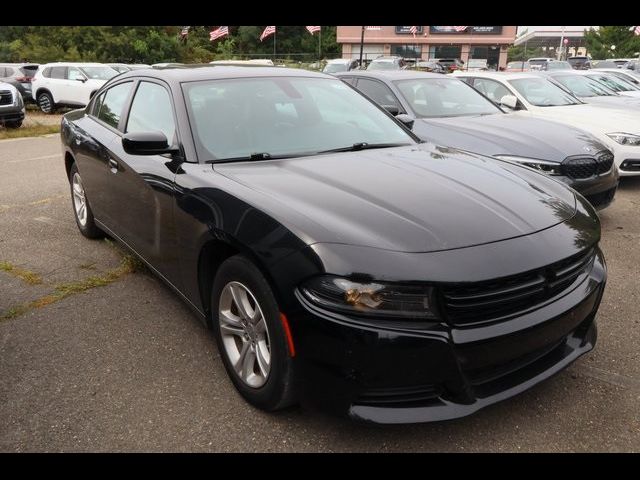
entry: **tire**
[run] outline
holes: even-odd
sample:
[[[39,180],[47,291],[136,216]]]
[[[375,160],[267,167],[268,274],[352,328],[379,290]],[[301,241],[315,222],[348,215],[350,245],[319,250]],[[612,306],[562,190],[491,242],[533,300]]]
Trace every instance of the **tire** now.
[[[95,220],[86,195],[79,172],[75,163],[70,168],[69,179],[70,185],[72,206],[75,220],[79,230],[86,237],[92,239],[101,238],[105,236],[104,232],[95,224]]]
[[[20,128],[23,122],[22,120],[18,120],[16,121],[8,121],[4,123],[5,127],[11,129],[15,129]]]
[[[293,360],[289,353],[287,339],[276,300],[268,283],[260,271],[252,262],[242,255],[235,255],[221,264],[212,287],[211,305],[213,330],[224,366],[235,387],[248,403],[267,411],[275,411],[296,403],[295,397]],[[248,312],[261,312],[267,332],[261,334],[260,321],[256,321],[252,326],[242,327],[237,321],[242,318],[231,292],[234,288],[241,293],[243,288],[249,293],[244,298],[249,299]],[[237,372],[232,359],[243,358],[241,352],[246,343],[248,350],[244,358],[248,358],[251,367],[246,369],[241,367]],[[262,362],[258,361],[258,355],[265,351],[265,345],[269,354],[268,375],[263,375],[266,356],[261,354]],[[233,329],[235,324],[235,334],[229,333],[229,326]],[[234,324],[227,321],[234,316]],[[238,366],[247,362],[237,362]]]
[[[51,114],[55,112],[56,108],[53,98],[50,93],[46,92],[40,92],[37,97],[37,103],[42,112],[47,114]]]

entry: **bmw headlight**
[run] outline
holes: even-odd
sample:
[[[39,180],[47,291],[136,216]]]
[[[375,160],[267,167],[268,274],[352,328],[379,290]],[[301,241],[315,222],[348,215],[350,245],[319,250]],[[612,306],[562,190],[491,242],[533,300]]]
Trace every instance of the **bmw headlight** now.
[[[507,160],[516,162],[527,166],[543,173],[550,175],[562,175],[561,164],[537,159],[507,155],[496,155],[495,157],[503,160]]]
[[[611,133],[607,134],[607,136],[615,141],[620,144],[625,145],[637,146],[640,145],[640,136],[636,135],[619,132]]]
[[[23,101],[22,96],[19,91],[16,91],[15,94],[14,104],[17,106],[22,107],[24,106],[24,102]]]
[[[392,284],[374,281],[368,282],[358,282],[339,277],[326,275],[309,279],[301,285],[300,290],[306,299],[320,308],[340,313],[351,315],[373,316],[406,320],[434,320],[436,317],[432,307],[433,303],[432,288],[422,285],[406,285]]]

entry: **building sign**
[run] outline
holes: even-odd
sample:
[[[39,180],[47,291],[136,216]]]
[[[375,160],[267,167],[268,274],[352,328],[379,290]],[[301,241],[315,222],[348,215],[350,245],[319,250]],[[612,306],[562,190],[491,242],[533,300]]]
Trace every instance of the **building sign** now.
[[[398,34],[411,34],[410,29],[413,27],[409,26],[395,26],[395,33]],[[420,34],[423,32],[423,26],[417,26],[417,33]]]
[[[470,27],[472,33],[475,34],[498,34],[498,35],[502,33],[502,26],[472,26],[474,27]]]
[[[433,34],[502,34],[502,26],[430,26],[430,33]],[[401,27],[396,27],[397,29]]]

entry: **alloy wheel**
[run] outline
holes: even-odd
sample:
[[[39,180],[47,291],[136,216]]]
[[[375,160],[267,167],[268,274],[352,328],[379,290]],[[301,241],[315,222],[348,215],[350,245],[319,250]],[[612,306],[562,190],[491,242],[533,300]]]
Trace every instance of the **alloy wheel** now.
[[[73,201],[75,213],[77,218],[80,225],[84,227],[87,222],[87,207],[86,198],[80,175],[76,172],[73,176],[72,183],[73,197]]]

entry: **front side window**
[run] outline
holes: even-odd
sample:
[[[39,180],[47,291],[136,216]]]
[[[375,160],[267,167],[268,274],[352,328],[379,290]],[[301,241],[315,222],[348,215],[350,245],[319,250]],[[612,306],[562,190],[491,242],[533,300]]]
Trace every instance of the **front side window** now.
[[[139,84],[132,102],[126,128],[126,132],[140,132],[159,131],[163,133],[170,144],[174,143],[176,130],[175,123],[171,101],[169,94],[165,88],[157,84],[143,81]]]
[[[509,83],[532,105],[541,107],[558,106],[574,105],[582,103],[573,96],[551,82],[545,79],[539,78],[524,78],[509,80]]]
[[[108,80],[119,74],[116,70],[110,67],[106,66],[94,66],[88,67],[84,66],[86,67],[81,67],[82,72],[90,79],[104,80]]]
[[[357,84],[357,89],[362,92],[380,105],[392,105],[401,108],[395,96],[389,87],[378,81],[363,78],[359,78]]]
[[[507,95],[511,95],[511,93],[505,86],[498,82],[493,80],[478,78],[474,80],[473,86],[494,102],[499,104],[502,98]]]
[[[371,102],[338,79],[311,78],[265,77],[187,82],[182,85],[198,154],[201,160],[220,160],[267,153],[273,156],[288,156],[311,155],[338,148],[348,148],[357,143],[378,144],[415,144],[415,139]]]
[[[100,103],[97,117],[104,122],[114,128],[117,128],[122,114],[123,109],[128,98],[132,86],[132,82],[127,82],[115,86],[107,90],[98,101]]]
[[[86,79],[86,78],[78,68],[73,67],[69,67],[68,70],[67,75],[67,79],[72,80],[82,80]]]
[[[496,106],[479,94],[472,88],[460,80],[447,78],[442,79],[434,78],[424,78],[399,81],[395,82],[402,95],[409,104],[417,116],[423,118],[495,114],[501,112]]]

